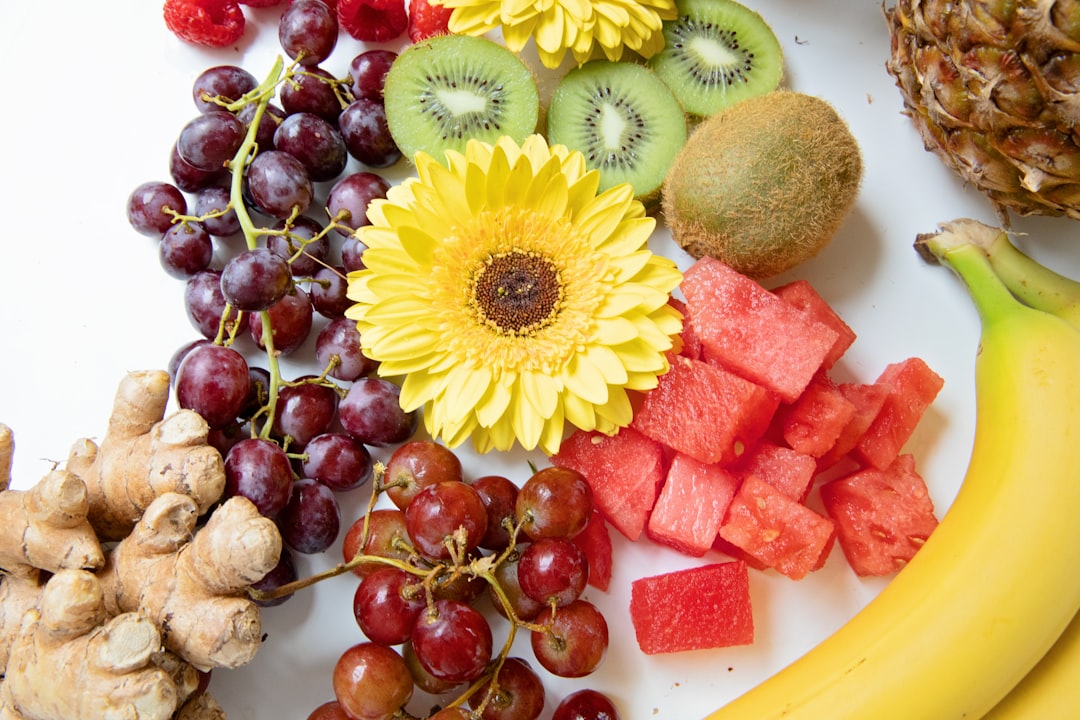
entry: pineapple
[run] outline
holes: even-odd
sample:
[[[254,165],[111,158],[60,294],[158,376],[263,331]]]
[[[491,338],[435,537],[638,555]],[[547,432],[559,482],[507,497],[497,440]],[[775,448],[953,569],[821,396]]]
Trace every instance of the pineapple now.
[[[905,107],[929,150],[937,154],[966,181],[986,193],[1006,225],[1010,215],[1063,215],[1080,220],[1080,0],[899,0],[885,12],[891,36],[891,56],[886,64],[904,99]]]

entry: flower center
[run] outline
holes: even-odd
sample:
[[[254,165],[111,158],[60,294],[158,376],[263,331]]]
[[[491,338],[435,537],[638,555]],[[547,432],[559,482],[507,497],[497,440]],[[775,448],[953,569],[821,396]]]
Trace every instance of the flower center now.
[[[563,284],[558,270],[549,259],[539,254],[515,249],[508,252],[492,254],[481,264],[473,278],[472,305],[482,322],[497,329],[500,333],[519,336],[532,335],[552,323],[557,316],[563,300]]]

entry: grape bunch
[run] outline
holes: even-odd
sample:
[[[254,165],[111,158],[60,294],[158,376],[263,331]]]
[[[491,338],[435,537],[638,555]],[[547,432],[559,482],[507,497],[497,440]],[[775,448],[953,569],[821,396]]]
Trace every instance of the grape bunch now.
[[[178,349],[168,363],[177,404],[206,418],[212,442],[223,454],[227,496],[242,495],[278,524],[285,545],[278,566],[252,588],[252,597],[264,607],[278,605],[305,587],[341,575],[360,578],[353,599],[354,617],[366,640],[344,650],[332,673],[336,699],[313,711],[310,718],[410,718],[408,704],[416,689],[448,699],[429,716],[529,720],[545,705],[541,671],[572,678],[587,676],[601,664],[607,649],[607,623],[597,608],[581,596],[589,580],[587,557],[575,541],[593,510],[588,484],[575,472],[547,467],[520,486],[495,474],[466,481],[459,458],[443,445],[415,438],[419,415],[401,409],[399,386],[376,375],[377,364],[364,355],[357,325],[348,317],[347,274],[363,268],[363,248],[354,231],[367,223],[367,206],[391,190],[386,173],[402,157],[386,126],[382,82],[397,53],[385,48],[360,49],[339,76],[327,69],[339,35],[334,9],[322,0],[292,0],[282,11],[277,31],[283,54],[261,81],[243,67],[221,64],[202,71],[191,86],[196,115],[180,128],[167,157],[170,180],[143,182],[128,197],[127,216],[135,231],[156,238],[163,272],[184,282],[184,306],[197,337]],[[556,720],[610,720],[618,717],[609,699],[592,691],[565,698]],[[329,570],[301,579],[293,553],[320,554],[341,539],[344,562]],[[360,518],[345,528],[338,494],[371,485],[370,503]],[[530,634],[532,661],[510,654],[518,632]],[[496,648],[493,621],[507,628],[504,642]],[[283,358],[301,370],[286,378]],[[496,612],[481,611],[478,600],[489,602]]]
[[[308,718],[412,718],[406,709],[416,689],[446,700],[429,718],[482,718],[486,720],[536,720],[545,705],[543,671],[565,678],[583,678],[599,668],[608,650],[608,626],[602,613],[582,595],[590,579],[587,555],[574,538],[585,529],[593,508],[590,486],[577,471],[551,466],[535,472],[519,487],[503,475],[487,475],[467,480],[458,457],[450,450],[430,440],[415,439],[400,445],[377,471],[369,510],[348,528],[342,545],[343,561],[332,573],[350,572],[359,578],[353,599],[353,614],[366,639],[345,649],[331,673],[335,699],[317,708]],[[565,720],[616,720],[618,716],[609,698],[591,690],[566,697],[555,717]],[[517,632],[528,632],[533,662],[512,653]],[[507,628],[504,642],[496,649],[494,621]],[[498,614],[484,614],[478,600],[489,600]],[[385,508],[378,505],[380,495],[390,500]]]

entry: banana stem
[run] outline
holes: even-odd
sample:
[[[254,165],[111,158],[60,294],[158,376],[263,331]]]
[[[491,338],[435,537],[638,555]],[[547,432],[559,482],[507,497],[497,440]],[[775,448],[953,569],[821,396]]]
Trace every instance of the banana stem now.
[[[964,283],[970,294],[983,324],[987,325],[1015,311],[1020,304],[1016,297],[997,274],[988,257],[981,247],[967,242],[956,242],[956,236],[947,229],[939,233],[919,236],[916,245],[921,251],[929,250],[936,259],[954,271]]]

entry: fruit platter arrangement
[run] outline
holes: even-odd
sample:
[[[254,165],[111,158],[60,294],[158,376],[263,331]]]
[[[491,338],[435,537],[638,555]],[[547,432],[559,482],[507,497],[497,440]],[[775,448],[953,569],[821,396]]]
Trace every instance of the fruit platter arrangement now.
[[[59,3],[0,5],[11,60],[1,161],[8,177],[0,400],[0,720],[296,718],[311,720],[1020,719],[1072,717],[1080,671],[1080,482],[1080,252],[1080,140],[1075,133],[1080,12],[1073,4],[822,0],[174,0]]]

